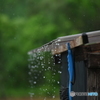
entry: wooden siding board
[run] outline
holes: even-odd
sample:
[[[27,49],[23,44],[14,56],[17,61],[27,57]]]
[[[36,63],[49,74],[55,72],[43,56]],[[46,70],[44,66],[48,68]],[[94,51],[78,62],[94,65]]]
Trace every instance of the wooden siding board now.
[[[92,68],[88,69],[87,82],[87,88],[88,86],[87,91],[90,92],[98,92],[98,96],[88,96],[87,100],[100,100],[100,69],[90,69]]]

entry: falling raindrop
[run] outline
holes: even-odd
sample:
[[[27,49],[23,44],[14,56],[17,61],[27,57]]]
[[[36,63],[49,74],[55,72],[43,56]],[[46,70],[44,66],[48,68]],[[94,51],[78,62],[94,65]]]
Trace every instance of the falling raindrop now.
[[[52,74],[55,75],[55,73]]]
[[[36,75],[34,78],[37,79]]]
[[[52,98],[55,98],[55,95],[53,95]]]
[[[34,81],[34,85],[35,84],[38,82]]]
[[[47,89],[46,90],[47,92]]]
[[[56,68],[55,65],[56,67],[54,60],[54,58],[51,53],[47,52],[50,51],[51,50],[47,47],[49,46],[45,46],[41,49],[36,50],[38,51],[34,51],[37,53],[30,54],[30,60],[28,60],[30,64],[28,65],[29,71],[28,73],[30,78],[29,78],[30,80],[29,81],[31,89],[31,91],[34,91],[34,95],[31,95],[30,94],[31,99],[35,94],[36,97],[36,95],[42,95],[43,93],[49,95],[47,96],[51,96],[51,100],[56,98],[57,90],[58,87],[56,87],[58,83],[59,85],[60,83],[58,79],[57,75],[60,75],[61,74],[61,70],[60,72],[58,65]],[[36,90],[35,92],[36,87],[39,91],[39,93],[37,94]],[[55,47],[56,49],[59,44],[59,43],[56,42],[56,47]],[[44,49],[46,52],[42,52],[42,53],[40,52]],[[47,100],[48,97],[45,97],[44,100]],[[39,83],[39,88],[38,86]],[[56,82],[56,86],[55,84]]]
[[[50,64],[50,61],[47,63]]]
[[[27,74],[31,75],[31,72],[30,72]]]
[[[44,66],[41,67],[44,68]]]
[[[42,77],[45,78],[45,76]]]
[[[58,42],[62,40],[58,39]]]
[[[57,81],[58,84],[61,82]]]
[[[60,74],[63,72],[59,71],[57,72]]]

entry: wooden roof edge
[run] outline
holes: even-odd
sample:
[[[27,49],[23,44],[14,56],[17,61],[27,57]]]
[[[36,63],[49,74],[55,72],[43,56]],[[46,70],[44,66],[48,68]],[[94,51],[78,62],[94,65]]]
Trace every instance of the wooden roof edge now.
[[[28,54],[31,54],[35,52],[46,51],[51,51],[53,55],[56,54],[61,53],[67,50],[66,43],[69,42],[70,43],[72,48],[82,45],[83,45],[83,43],[82,34],[78,34],[74,35],[70,35],[62,37],[59,37],[56,39],[47,43],[40,47],[35,49],[28,52]],[[96,31],[88,32],[83,32],[86,33],[89,39],[89,42],[98,41],[95,39],[95,41],[93,40],[94,38],[94,37],[99,36],[100,38],[100,30]],[[57,43],[61,44],[58,46],[56,46],[56,42]]]

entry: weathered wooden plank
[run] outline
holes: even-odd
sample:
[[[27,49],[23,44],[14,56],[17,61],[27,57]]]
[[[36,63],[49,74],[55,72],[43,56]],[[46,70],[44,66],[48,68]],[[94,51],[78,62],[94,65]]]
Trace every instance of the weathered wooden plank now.
[[[100,53],[90,53],[92,54],[88,54],[88,68],[100,68]]]
[[[100,58],[99,53],[100,53],[100,43],[93,43],[93,44],[88,43],[88,44],[82,45],[82,46],[76,47],[74,48],[75,58],[77,61],[80,61],[80,60],[88,60],[90,58],[90,60],[93,58],[94,59],[94,58],[98,58],[99,61],[99,58]],[[91,58],[91,57],[89,57],[89,54],[95,54],[95,55],[94,55],[95,57],[94,58],[93,57]],[[97,57],[95,56],[96,54],[98,54]],[[89,58],[88,58],[89,57]],[[97,65],[97,64],[96,65]]]
[[[81,46],[80,45],[82,41],[81,40],[83,39],[78,39],[78,40],[76,39],[80,37],[81,38],[80,36],[82,36],[82,34],[74,34],[76,35],[72,35],[56,38],[58,39],[53,40],[48,43],[47,43],[40,47],[35,49],[28,52],[28,54],[32,54],[33,53],[38,51],[36,50],[43,51],[47,51],[45,50],[53,52],[53,54],[56,54],[61,53],[67,50],[65,49],[66,47],[66,43],[70,42],[73,48],[77,46]],[[88,34],[89,43],[93,43],[100,42],[100,31],[95,31],[91,32],[86,32],[87,36]],[[46,49],[47,46],[48,49]]]
[[[92,44],[86,44],[84,47],[85,52],[95,52],[98,51],[96,52],[100,51],[100,43],[94,43]]]
[[[91,69],[88,69],[87,75],[88,73],[87,78],[87,91],[90,92],[98,92],[99,95],[97,96],[89,96],[88,95],[87,100],[100,100],[100,69],[93,69],[89,68]]]
[[[52,53],[53,55],[56,54],[63,53],[61,52],[67,51],[67,43],[69,42],[72,49],[73,48],[79,46],[85,43],[83,43],[83,38],[84,37],[80,36],[78,37],[72,41],[69,41],[64,44],[57,47],[58,48],[52,49]]]

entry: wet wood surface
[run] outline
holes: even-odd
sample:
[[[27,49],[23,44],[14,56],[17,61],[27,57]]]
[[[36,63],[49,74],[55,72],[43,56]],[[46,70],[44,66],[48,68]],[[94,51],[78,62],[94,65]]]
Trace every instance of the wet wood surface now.
[[[69,42],[70,43],[72,48],[79,46],[83,44],[82,38],[82,34],[75,34],[77,35],[72,35],[56,38],[58,39],[53,40],[48,43],[47,43],[40,47],[35,49],[28,52],[28,54],[31,54],[38,51],[51,51],[53,55],[56,54],[62,53],[63,52],[67,50],[66,42],[67,44]],[[86,32],[87,36],[88,34],[89,43],[95,43],[100,42],[100,31],[95,31],[91,32]]]

